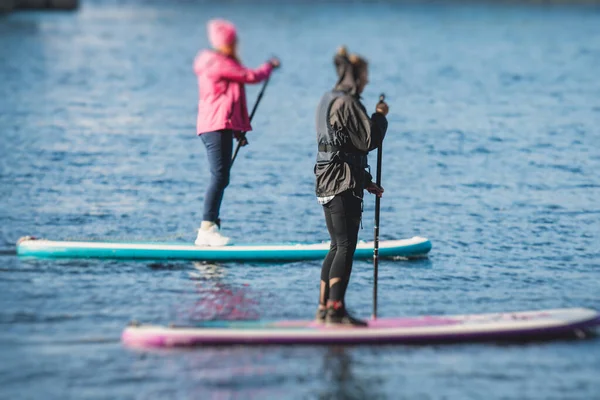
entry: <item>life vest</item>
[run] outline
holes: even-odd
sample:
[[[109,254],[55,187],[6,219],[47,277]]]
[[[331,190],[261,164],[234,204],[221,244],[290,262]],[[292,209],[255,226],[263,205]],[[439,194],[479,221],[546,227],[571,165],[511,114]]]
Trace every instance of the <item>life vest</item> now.
[[[336,158],[349,164],[354,167],[363,168],[367,168],[367,156],[357,151],[352,151],[352,144],[348,133],[342,128],[335,129],[330,123],[330,115],[332,106],[336,99],[348,95],[340,91],[332,91],[326,93],[321,99],[317,109],[317,141],[318,145],[317,164],[321,165],[333,162]]]

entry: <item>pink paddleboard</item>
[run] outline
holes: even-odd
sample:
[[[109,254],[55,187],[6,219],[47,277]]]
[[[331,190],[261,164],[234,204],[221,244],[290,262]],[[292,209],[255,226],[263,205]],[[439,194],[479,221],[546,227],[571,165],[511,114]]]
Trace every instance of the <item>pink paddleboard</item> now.
[[[126,345],[138,347],[171,347],[201,345],[233,345],[237,344],[254,345],[283,344],[366,344],[389,343],[424,343],[457,342],[488,340],[526,340],[568,336],[584,336],[588,330],[600,324],[600,314],[595,310],[583,308],[567,308],[546,310],[484,314],[441,316],[428,316],[397,318],[380,318],[368,321],[368,327],[332,327],[310,321],[207,321],[195,326],[161,326],[132,324],[125,329],[122,335],[122,340]]]

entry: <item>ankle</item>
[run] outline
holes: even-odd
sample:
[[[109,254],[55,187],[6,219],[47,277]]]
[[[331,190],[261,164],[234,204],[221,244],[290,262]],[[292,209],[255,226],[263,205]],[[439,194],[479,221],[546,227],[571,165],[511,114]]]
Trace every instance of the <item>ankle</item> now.
[[[214,222],[210,221],[202,221],[200,228],[200,229],[204,230],[208,230],[213,227],[211,226],[217,225]]]
[[[329,309],[338,310],[344,308],[343,302],[341,301],[335,301],[329,300],[327,303],[327,308]]]

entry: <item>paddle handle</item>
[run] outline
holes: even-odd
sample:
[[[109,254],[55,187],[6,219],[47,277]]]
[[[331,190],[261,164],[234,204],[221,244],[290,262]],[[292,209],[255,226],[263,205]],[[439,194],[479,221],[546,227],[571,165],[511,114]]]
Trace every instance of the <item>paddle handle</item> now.
[[[379,233],[380,211],[380,196],[375,196],[375,209],[374,232],[374,251],[373,255],[374,273],[373,298],[373,319],[377,319],[377,302],[378,280],[379,243]],[[376,184],[381,187],[382,153],[383,138],[380,135],[380,141],[377,152],[377,161]],[[385,98],[385,94],[382,93],[379,98],[379,103],[377,104],[384,102]]]

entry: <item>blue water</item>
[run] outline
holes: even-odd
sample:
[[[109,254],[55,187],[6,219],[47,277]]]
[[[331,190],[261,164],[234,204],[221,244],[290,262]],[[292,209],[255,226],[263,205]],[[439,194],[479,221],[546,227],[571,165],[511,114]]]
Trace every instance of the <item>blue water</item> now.
[[[312,319],[316,307],[320,262],[304,262],[276,265],[121,262],[74,260],[19,260],[14,253],[16,240],[25,234],[54,239],[105,239],[191,242],[199,224],[208,174],[204,147],[195,134],[197,88],[191,65],[195,53],[207,44],[204,25],[209,18],[222,15],[237,22],[241,35],[241,56],[247,65],[256,65],[275,53],[284,65],[271,80],[253,124],[255,128],[235,164],[223,208],[223,230],[238,242],[327,241],[322,212],[313,195],[314,111],[321,94],[335,82],[331,56],[342,42],[371,60],[371,82],[363,96],[370,110],[383,90],[390,104],[390,131],[385,143],[381,238],[429,237],[434,245],[428,260],[382,262],[379,269],[379,316],[492,312],[578,306],[600,309],[600,173],[600,10],[593,7],[458,5],[404,5],[390,2],[341,4],[318,2],[250,2],[88,1],[75,13],[23,12],[0,17],[0,397],[9,399],[54,398],[202,398],[593,399],[600,394],[600,338],[502,346],[488,344],[423,347],[213,348],[147,352],[123,347],[119,336],[129,321],[187,324],[209,319]],[[370,316],[372,301],[372,264],[357,262],[348,295],[348,304],[359,316]],[[360,239],[372,239],[374,200],[368,197]],[[247,87],[252,102],[261,86]]]

